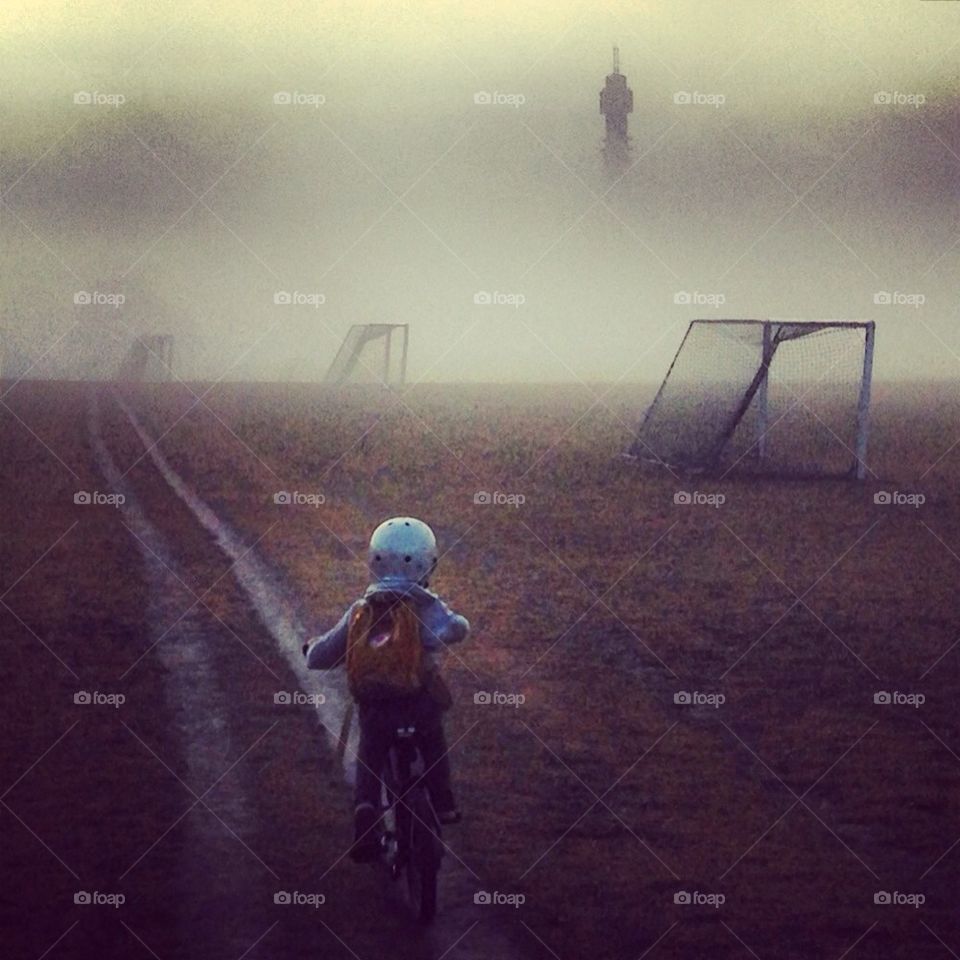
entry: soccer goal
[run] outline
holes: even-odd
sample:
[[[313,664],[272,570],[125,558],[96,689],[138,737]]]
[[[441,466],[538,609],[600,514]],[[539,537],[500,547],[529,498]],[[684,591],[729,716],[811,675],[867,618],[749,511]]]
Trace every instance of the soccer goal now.
[[[174,339],[172,335],[155,335],[140,335],[130,347],[119,368],[117,379],[121,381],[170,381],[173,377],[173,349]]]
[[[743,320],[693,320],[690,325],[660,387],[645,414],[627,455],[682,471],[719,474],[742,470],[787,476],[865,476],[874,336],[874,322]]]
[[[350,328],[327,372],[325,381],[332,384],[359,383],[378,383],[390,386],[401,385],[406,381],[407,356],[409,332],[407,324],[354,324]]]

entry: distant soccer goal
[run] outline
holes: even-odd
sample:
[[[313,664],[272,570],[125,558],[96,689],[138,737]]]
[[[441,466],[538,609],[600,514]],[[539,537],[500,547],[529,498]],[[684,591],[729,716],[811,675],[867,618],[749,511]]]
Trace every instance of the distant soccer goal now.
[[[865,476],[874,336],[874,322],[739,320],[692,320],[660,387],[646,413],[627,455],[686,472],[723,474],[736,469],[788,476]]]
[[[169,381],[173,379],[173,364],[174,360],[173,349],[174,339],[172,335],[140,335],[132,345],[121,363],[117,376],[119,381]]]
[[[405,384],[409,333],[408,324],[354,324],[348,331],[326,374],[325,381],[331,384],[360,383],[377,383],[390,386]]]

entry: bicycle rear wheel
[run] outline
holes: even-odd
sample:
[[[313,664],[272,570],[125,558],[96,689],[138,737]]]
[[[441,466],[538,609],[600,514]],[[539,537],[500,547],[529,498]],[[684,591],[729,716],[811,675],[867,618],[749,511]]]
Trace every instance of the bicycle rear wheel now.
[[[409,853],[406,865],[407,887],[411,904],[421,923],[430,924],[436,916],[438,875],[443,852],[443,846],[434,811],[424,795],[418,791],[412,799],[409,820]]]

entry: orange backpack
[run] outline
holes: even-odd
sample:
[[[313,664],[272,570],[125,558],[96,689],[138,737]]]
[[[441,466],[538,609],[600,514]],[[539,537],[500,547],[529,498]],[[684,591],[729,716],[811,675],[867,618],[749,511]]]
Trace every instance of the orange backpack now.
[[[403,601],[398,601],[385,609],[366,600],[358,604],[350,619],[347,638],[346,667],[349,690],[356,701],[382,700],[413,695],[423,688],[425,680],[424,660],[418,618],[410,605]]]

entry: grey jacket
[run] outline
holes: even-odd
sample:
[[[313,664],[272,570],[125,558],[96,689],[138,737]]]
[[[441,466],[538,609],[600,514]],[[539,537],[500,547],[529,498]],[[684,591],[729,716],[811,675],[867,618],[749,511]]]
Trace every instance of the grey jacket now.
[[[372,584],[365,590],[363,600],[379,595],[398,595],[412,601],[420,623],[420,635],[425,652],[428,666],[436,666],[439,652],[445,647],[466,640],[471,626],[466,618],[453,612],[439,596],[423,587],[413,584],[385,588],[379,584]],[[352,613],[361,600],[350,605],[335,626],[325,633],[303,645],[303,651],[309,669],[327,670],[336,668],[344,662],[346,654],[348,629]]]

